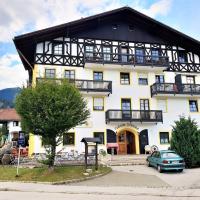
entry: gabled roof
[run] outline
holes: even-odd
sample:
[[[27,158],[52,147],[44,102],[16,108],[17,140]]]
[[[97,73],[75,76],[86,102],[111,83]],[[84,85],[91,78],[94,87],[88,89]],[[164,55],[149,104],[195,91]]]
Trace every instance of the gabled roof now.
[[[15,109],[14,109],[8,108],[10,109],[0,109],[0,122],[13,121],[20,121],[21,119],[19,115],[18,114]]]
[[[156,31],[156,33],[165,38],[176,44],[182,44],[182,46],[195,53],[200,55],[200,42],[170,27],[147,16],[129,7],[123,7],[118,9],[113,10],[74,21],[56,26],[37,31],[18,36],[16,36],[13,40],[18,51],[21,59],[24,65],[25,69],[31,69],[31,64],[33,68],[35,47],[36,43],[40,41],[49,40],[61,36],[66,35],[66,36],[85,29],[90,28],[96,25],[100,21],[112,19],[113,17],[120,16],[124,19],[131,21],[138,20],[140,20],[143,25],[147,27]]]

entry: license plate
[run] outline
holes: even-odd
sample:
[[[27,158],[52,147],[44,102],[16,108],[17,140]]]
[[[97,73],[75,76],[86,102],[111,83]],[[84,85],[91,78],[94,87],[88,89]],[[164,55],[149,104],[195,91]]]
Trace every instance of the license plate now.
[[[172,163],[174,164],[178,164],[180,162],[178,161],[173,161]]]

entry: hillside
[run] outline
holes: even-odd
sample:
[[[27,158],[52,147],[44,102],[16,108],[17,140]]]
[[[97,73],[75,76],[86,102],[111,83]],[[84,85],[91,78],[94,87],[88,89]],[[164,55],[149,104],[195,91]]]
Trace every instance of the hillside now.
[[[14,107],[14,102],[17,95],[17,93],[18,95],[21,89],[17,87],[15,88],[8,88],[0,90],[0,108],[10,108]]]

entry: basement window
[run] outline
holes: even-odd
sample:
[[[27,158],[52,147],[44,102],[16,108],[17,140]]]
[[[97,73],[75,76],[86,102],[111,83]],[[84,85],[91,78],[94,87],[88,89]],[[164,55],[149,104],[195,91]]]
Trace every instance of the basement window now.
[[[169,132],[160,132],[160,144],[169,144]]]

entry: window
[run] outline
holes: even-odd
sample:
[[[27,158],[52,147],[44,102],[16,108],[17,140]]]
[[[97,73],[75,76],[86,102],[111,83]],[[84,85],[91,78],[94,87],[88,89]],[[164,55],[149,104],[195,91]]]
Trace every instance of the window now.
[[[121,103],[122,110],[131,110],[131,99],[123,99],[122,98]]]
[[[169,144],[169,132],[160,132],[160,144]]]
[[[198,105],[197,100],[190,100],[189,103],[190,112],[198,112]]]
[[[139,74],[138,83],[140,85],[148,85],[148,79],[147,74]]]
[[[117,24],[113,24],[112,27],[113,30],[117,30],[118,26]]]
[[[86,58],[93,58],[94,48],[94,46],[90,45],[91,46],[87,45],[85,48],[86,53],[85,54]]]
[[[120,73],[120,84],[125,85],[129,85],[130,83],[130,74],[128,73]]]
[[[140,99],[140,110],[149,110],[149,99]]]
[[[158,110],[162,110],[164,113],[167,112],[167,100],[161,99],[163,100],[159,99],[161,100],[157,100],[157,104]]]
[[[164,75],[157,75],[155,76],[156,82],[157,83],[164,83],[165,82],[164,79]]]
[[[73,132],[66,132],[68,133],[64,133],[63,136],[63,145],[75,145],[75,133]]]
[[[195,84],[195,76],[186,76],[186,83],[189,84]]]
[[[93,72],[93,80],[98,81],[102,81],[103,79],[103,72]]]
[[[130,119],[131,117],[131,99],[121,99],[121,103],[122,113],[122,118],[125,119]]]
[[[188,62],[187,55],[188,54],[184,51],[178,51],[178,58],[180,63],[184,63]]]
[[[130,32],[134,31],[134,26],[133,25],[129,25],[129,30]]]
[[[45,69],[45,78],[55,78],[55,69]]]
[[[140,48],[136,48],[135,52],[136,58],[136,63],[140,64],[143,63],[144,63],[144,58],[145,52],[144,54],[144,49]]]
[[[63,53],[63,45],[58,43],[56,44],[54,44],[54,54],[58,55],[62,55]]]
[[[19,126],[19,122],[17,121],[13,121],[13,126]]]
[[[121,62],[125,63],[128,62],[128,54],[127,56],[128,52],[128,48],[126,47],[122,47],[121,50]]]
[[[104,132],[94,132],[94,137],[100,138],[101,141],[100,144],[104,144]]]
[[[103,60],[106,61],[110,61],[111,59],[111,53],[110,55],[111,51],[111,48],[109,47],[103,47]]]
[[[126,134],[122,133],[118,135],[118,141],[121,142],[125,142],[125,135]]]
[[[159,49],[152,49],[151,51],[152,57],[152,61],[155,62],[159,61],[160,52]]]
[[[65,70],[64,77],[64,78],[71,79],[75,79],[75,71],[73,70]]]
[[[100,97],[94,97],[93,100],[93,110],[102,111],[104,110],[104,98]]]

